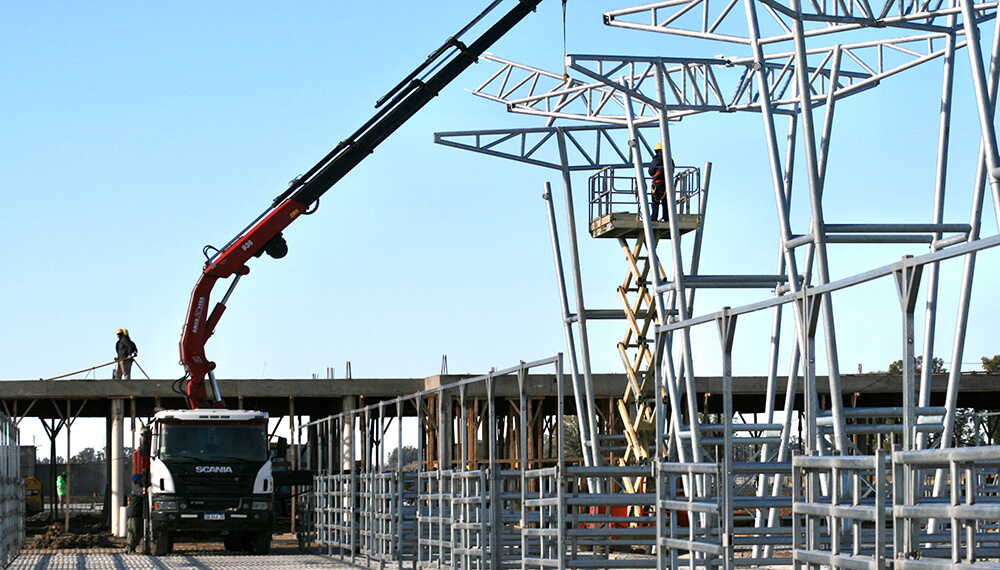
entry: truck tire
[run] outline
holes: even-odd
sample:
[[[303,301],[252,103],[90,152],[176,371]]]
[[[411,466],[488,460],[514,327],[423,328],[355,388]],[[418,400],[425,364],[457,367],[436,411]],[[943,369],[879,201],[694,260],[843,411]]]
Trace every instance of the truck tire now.
[[[271,544],[271,533],[267,531],[262,531],[251,535],[250,542],[251,542],[250,549],[254,555],[266,555],[269,553]]]
[[[249,537],[244,533],[240,533],[236,534],[232,534],[225,536],[223,541],[226,550],[232,552],[244,552],[249,550]]]
[[[169,533],[165,531],[160,531],[153,533],[152,545],[153,553],[156,556],[164,556],[170,552],[172,546]]]

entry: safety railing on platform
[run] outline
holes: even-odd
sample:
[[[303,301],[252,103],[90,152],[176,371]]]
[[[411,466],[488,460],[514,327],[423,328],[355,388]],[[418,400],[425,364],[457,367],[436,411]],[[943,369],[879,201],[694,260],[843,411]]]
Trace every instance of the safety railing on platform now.
[[[605,167],[589,178],[589,194],[590,214],[589,221],[592,222],[612,213],[630,213],[639,214],[639,196],[634,167]],[[674,184],[676,200],[679,207],[678,213],[683,214],[700,213],[698,199],[701,189],[701,171],[698,167],[679,166],[674,169]],[[652,193],[651,187],[647,186],[647,192]]]
[[[6,567],[17,556],[24,541],[24,487],[20,474],[20,453],[18,428],[12,419],[0,412],[0,567]]]

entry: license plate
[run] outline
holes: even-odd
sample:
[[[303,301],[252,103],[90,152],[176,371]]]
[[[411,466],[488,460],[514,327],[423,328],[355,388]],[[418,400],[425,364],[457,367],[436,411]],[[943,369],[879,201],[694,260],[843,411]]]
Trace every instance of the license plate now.
[[[225,520],[225,515],[220,513],[216,514],[217,513],[206,513],[204,516],[205,520]]]

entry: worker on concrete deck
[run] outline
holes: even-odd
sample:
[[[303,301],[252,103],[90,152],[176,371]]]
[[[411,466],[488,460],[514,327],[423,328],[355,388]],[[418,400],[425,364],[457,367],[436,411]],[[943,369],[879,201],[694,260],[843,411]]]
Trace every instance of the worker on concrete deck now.
[[[117,335],[118,339],[116,343],[116,368],[113,374],[113,379],[119,379],[130,380],[130,374],[132,362],[137,353],[137,347],[130,339],[125,329],[117,329]]]
[[[127,501],[126,516],[127,520],[126,553],[134,553],[143,533],[143,489],[140,474],[134,474],[132,477],[133,486]]]
[[[649,167],[648,172],[652,179],[652,185],[651,216],[650,221],[657,221],[661,204],[663,207],[662,218],[665,222],[668,218],[666,200],[666,187],[665,180],[667,172],[664,166],[662,151],[662,143],[657,142],[655,146],[655,150],[652,162]]]

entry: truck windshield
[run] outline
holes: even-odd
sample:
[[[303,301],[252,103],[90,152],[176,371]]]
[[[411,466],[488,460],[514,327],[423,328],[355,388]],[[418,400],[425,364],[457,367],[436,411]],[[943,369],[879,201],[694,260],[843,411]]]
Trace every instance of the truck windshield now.
[[[201,461],[266,461],[268,452],[266,427],[262,424],[231,424],[186,422],[163,425],[158,451],[161,459],[195,459]]]

